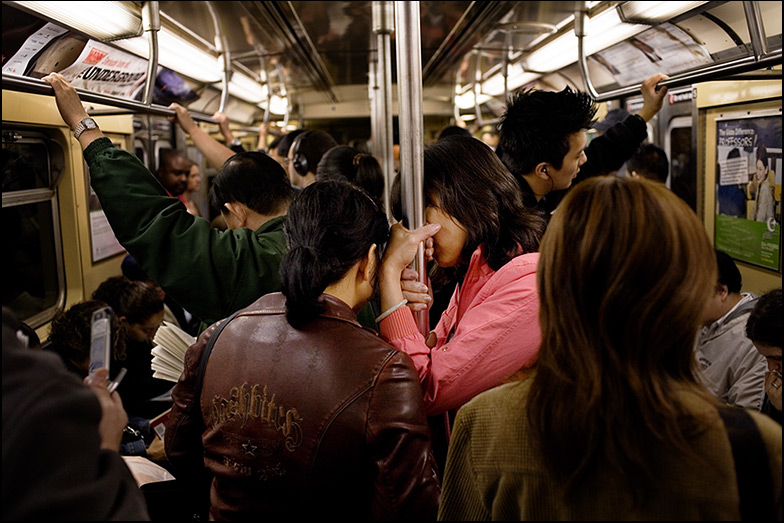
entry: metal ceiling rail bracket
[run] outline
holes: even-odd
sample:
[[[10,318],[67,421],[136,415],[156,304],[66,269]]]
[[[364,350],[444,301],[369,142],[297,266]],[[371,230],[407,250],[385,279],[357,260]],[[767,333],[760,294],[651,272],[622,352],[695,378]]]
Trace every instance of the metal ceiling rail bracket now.
[[[159,9],[159,3],[155,1],[144,2],[142,9],[142,19],[143,31],[147,35],[149,50],[149,56],[147,64],[147,70],[142,99],[143,103],[148,106],[152,104],[154,89],[157,77],[159,44],[158,43],[158,34],[161,28]]]
[[[782,64],[782,48],[768,52],[767,41],[761,20],[758,2],[754,1],[745,1],[744,6],[753,51],[753,55],[746,56],[725,62],[715,63],[689,71],[672,75],[658,84],[659,86],[678,87],[706,81],[729,79],[734,75]],[[579,67],[586,91],[598,102],[618,99],[626,96],[639,94],[642,84],[637,84],[601,93],[597,92],[590,80],[585,53],[584,42],[585,35],[584,24],[587,11],[583,2],[583,7],[575,13],[575,33],[578,39],[578,61]]]

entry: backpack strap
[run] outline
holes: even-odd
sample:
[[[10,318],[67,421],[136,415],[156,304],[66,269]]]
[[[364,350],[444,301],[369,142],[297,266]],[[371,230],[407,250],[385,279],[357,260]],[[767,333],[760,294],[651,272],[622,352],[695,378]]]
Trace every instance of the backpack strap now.
[[[770,476],[769,459],[764,442],[755,422],[745,409],[737,407],[720,407],[718,411],[724,423],[731,445],[740,500],[740,512],[742,521],[775,520],[773,488]]]
[[[209,358],[215,344],[221,332],[242,310],[239,310],[234,313],[223,321],[215,330],[211,336],[205,349],[201,359],[199,369],[196,377],[194,381],[194,398],[190,408],[191,412],[200,405],[200,398],[203,385],[204,376]]]

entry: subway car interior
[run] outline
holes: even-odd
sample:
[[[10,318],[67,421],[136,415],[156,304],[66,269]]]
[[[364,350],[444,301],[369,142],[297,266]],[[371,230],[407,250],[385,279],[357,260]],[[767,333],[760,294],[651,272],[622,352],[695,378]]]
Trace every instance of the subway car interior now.
[[[339,143],[365,150],[377,157],[385,172],[387,204],[399,145],[399,172],[414,175],[421,169],[422,147],[434,141],[444,127],[457,124],[491,145],[509,96],[521,89],[534,88],[559,91],[566,87],[590,93],[600,105],[598,120],[617,108],[632,113],[641,107],[640,84],[656,72],[666,73],[669,93],[662,109],[648,124],[648,141],[664,148],[671,164],[667,184],[697,212],[716,247],[731,253],[743,273],[745,290],[759,293],[781,285],[781,99],[782,1],[638,1],[549,2],[389,1],[52,2],[3,1],[3,223],[6,258],[2,301],[45,338],[55,311],[88,298],[103,279],[119,274],[124,248],[117,242],[94,194],[78,142],[58,115],[51,87],[40,78],[55,70],[73,82],[88,110],[115,144],[133,152],[154,172],[162,148],[184,148],[206,176],[196,200],[210,217],[207,195],[214,170],[172,120],[171,101],[185,106],[204,129],[220,139],[215,113],[223,112],[246,150],[257,148],[260,125],[268,126],[267,143],[278,135],[298,128],[326,130]],[[720,166],[727,168],[728,136],[753,136],[741,144],[749,155],[763,139],[772,158],[776,198],[774,219],[761,223],[720,212]],[[422,218],[413,181],[404,186],[405,209],[415,225]]]

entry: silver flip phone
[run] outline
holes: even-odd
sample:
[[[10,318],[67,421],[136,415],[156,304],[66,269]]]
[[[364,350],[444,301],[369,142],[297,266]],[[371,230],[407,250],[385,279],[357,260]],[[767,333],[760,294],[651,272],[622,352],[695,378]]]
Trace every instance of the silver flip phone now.
[[[91,323],[91,335],[90,358],[89,375],[93,375],[98,368],[104,368],[109,369],[112,345],[111,339],[111,325],[113,312],[111,307],[105,307],[95,311],[92,316]]]

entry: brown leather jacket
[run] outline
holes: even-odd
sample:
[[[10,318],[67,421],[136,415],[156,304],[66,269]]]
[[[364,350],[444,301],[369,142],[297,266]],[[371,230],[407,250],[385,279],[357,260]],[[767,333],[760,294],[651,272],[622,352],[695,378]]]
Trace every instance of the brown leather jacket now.
[[[285,296],[277,292],[263,297],[242,311],[220,334],[208,361],[199,408],[189,413],[202,354],[218,323],[207,329],[187,352],[185,370],[173,392],[174,404],[165,433],[165,450],[177,477],[194,477],[205,464],[213,476],[210,497],[210,515],[213,519],[306,517],[376,520],[404,519],[435,520],[440,491],[418,376],[409,357],[386,344],[374,331],[360,326],[353,311],[343,302],[326,294],[327,311],[301,331],[290,327],[285,317]]]

